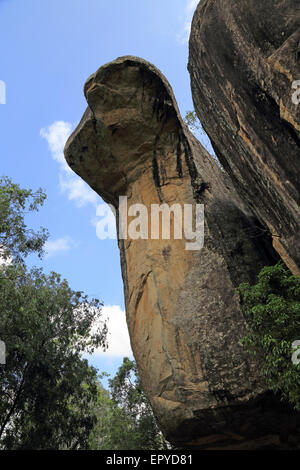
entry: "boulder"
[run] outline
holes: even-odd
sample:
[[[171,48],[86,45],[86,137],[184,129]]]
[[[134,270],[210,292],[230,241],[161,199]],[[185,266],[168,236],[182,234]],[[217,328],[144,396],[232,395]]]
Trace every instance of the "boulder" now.
[[[300,213],[299,209],[300,167],[300,71],[300,12],[298,0],[266,0],[259,2],[255,0],[202,0],[197,7],[193,19],[189,44],[189,62],[188,66],[195,109],[204,129],[210,137],[215,152],[239,194],[273,238],[273,245],[282,259],[294,274],[300,275]]]
[[[65,156],[71,168],[80,176],[108,203],[116,208],[118,234],[128,327],[133,351],[144,387],[163,432],[173,444],[186,448],[250,448],[282,446],[281,433],[293,433],[297,420],[295,414],[269,393],[259,374],[259,365],[250,360],[239,341],[247,333],[247,325],[241,311],[235,288],[241,281],[254,280],[259,269],[266,264],[273,264],[278,258],[268,233],[238,195],[226,173],[194,137],[182,120],[171,87],[165,78],[154,66],[142,59],[127,55],[105,65],[87,80],[84,89],[88,107],[81,121],[66,143]],[[196,250],[187,249],[186,239],[126,238],[120,230],[119,196],[126,196],[128,208],[136,204],[143,204],[151,214],[151,204],[177,204],[204,205],[204,247]],[[127,223],[132,223],[132,216],[128,215]]]

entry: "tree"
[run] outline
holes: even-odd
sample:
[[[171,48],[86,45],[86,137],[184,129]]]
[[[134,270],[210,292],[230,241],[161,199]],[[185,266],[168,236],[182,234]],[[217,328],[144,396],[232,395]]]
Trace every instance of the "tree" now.
[[[88,365],[87,361],[82,359],[83,351],[92,353],[95,347],[106,347],[107,324],[100,322],[101,314],[101,303],[96,299],[89,300],[82,292],[73,291],[65,280],[55,273],[46,276],[41,269],[34,268],[28,271],[23,258],[30,252],[36,252],[41,256],[43,252],[43,244],[46,235],[45,231],[36,233],[26,227],[24,220],[25,211],[29,202],[29,210],[35,210],[44,199],[44,195],[21,189],[5,178],[0,180],[0,212],[1,216],[0,231],[1,241],[13,259],[12,263],[0,266],[0,339],[5,342],[7,354],[5,364],[0,366],[0,449],[84,449],[88,447],[89,435],[95,424],[96,417],[92,410],[98,398],[98,384],[97,371]]]
[[[200,121],[199,121],[195,111],[194,110],[192,111],[186,111],[185,117],[184,119],[186,123],[192,132],[196,132],[200,131],[200,133],[204,133]]]
[[[42,228],[37,232],[27,227],[24,220],[25,215],[29,212],[37,211],[44,203],[46,196],[42,189],[38,189],[35,193],[31,190],[23,189],[17,184],[13,183],[8,177],[0,177],[0,245],[2,248],[1,256],[4,258],[12,257],[15,262],[24,262],[24,258],[31,252],[35,252],[41,257],[43,253],[43,245],[48,237],[48,233],[46,229]]]
[[[90,444],[92,448],[104,450],[108,449],[113,450],[131,450],[138,449],[142,450],[169,449],[171,448],[170,444],[166,441],[161,433],[149,402],[142,387],[138,373],[136,363],[127,358],[123,358],[123,363],[117,372],[114,378],[109,380],[110,386],[110,397],[101,391],[99,395],[99,412],[101,415],[93,432],[93,439]],[[98,441],[94,440],[97,435],[99,437]]]
[[[81,358],[83,350],[92,353],[95,347],[105,346],[106,325],[101,326],[91,335],[92,325],[102,316],[98,300],[89,301],[81,292],[72,291],[65,280],[61,280],[59,275],[52,273],[47,276],[38,268],[27,272],[25,267],[20,265],[4,266],[0,271],[0,337],[5,342],[7,351],[6,364],[0,367],[0,442],[3,449],[39,449],[86,448],[89,434],[95,423],[95,418],[91,413],[91,405],[97,398],[97,371]]]
[[[97,389],[97,402],[93,404],[92,414],[96,417],[96,421],[94,426],[91,432],[89,437],[89,441],[88,445],[90,450],[111,450],[109,446],[110,442],[110,435],[112,431],[112,416],[114,408],[114,405],[111,399],[108,391],[102,386],[101,382],[98,382]],[[101,379],[104,375],[110,375],[106,373],[102,373],[100,376]]]
[[[213,159],[223,172],[224,171],[223,167],[219,161],[215,153],[208,136],[204,130],[200,121],[195,111],[191,109],[190,111],[186,111],[185,115],[184,120],[191,132],[199,139],[201,143],[209,153]]]
[[[242,308],[250,327],[250,332],[241,342],[254,357],[259,357],[263,365],[261,371],[268,385],[275,393],[280,394],[282,399],[287,401],[293,405],[295,409],[300,410],[300,366],[299,361],[292,361],[292,355],[297,354],[292,347],[294,341],[300,340],[300,278],[291,274],[281,261],[274,266],[263,268],[259,274],[257,284],[251,286],[247,283],[241,284],[238,289],[240,295]]]

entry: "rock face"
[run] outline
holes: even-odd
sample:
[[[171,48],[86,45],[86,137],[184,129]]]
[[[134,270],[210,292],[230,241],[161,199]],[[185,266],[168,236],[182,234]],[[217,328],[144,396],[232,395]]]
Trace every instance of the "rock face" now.
[[[119,232],[119,243],[128,324],[132,347],[144,387],[166,437],[175,444],[187,448],[255,448],[268,446],[281,446],[280,434],[292,432],[297,421],[294,413],[271,397],[259,377],[257,364],[251,362],[239,342],[247,329],[234,288],[243,280],[253,280],[261,266],[274,263],[276,256],[267,233],[239,197],[226,174],[189,131],[180,116],[172,90],[165,78],[154,66],[139,58],[126,56],[103,66],[87,80],[84,88],[88,107],[80,123],[66,144],[65,156],[70,167],[88,183],[107,202],[118,208],[119,196],[128,196],[128,208],[137,203],[145,205],[150,210],[151,204],[205,204],[205,234],[204,247],[200,250],[186,250],[185,239],[122,239]]]
[[[193,19],[190,39],[189,68],[195,110],[211,140],[217,156],[229,175],[238,192],[273,237],[273,244],[278,253],[294,274],[300,274],[300,213],[299,209],[300,165],[300,106],[297,101],[300,97],[300,82],[295,83],[300,77],[300,6],[298,0],[266,0],[259,2],[255,0],[202,0],[198,6]]]

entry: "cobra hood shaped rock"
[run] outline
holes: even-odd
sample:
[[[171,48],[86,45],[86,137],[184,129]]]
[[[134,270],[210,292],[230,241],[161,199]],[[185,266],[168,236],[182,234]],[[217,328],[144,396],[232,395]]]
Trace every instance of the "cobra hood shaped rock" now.
[[[87,80],[84,89],[88,107],[80,123],[67,142],[64,155],[71,168],[80,176],[107,202],[118,208],[118,196],[128,196],[128,205],[141,203],[150,208],[150,204],[205,204],[205,240],[203,249],[191,251],[185,249],[185,240],[118,239],[125,296],[127,321],[132,347],[143,385],[164,433],[172,443],[187,448],[244,448],[271,445],[280,446],[280,432],[293,432],[296,422],[294,413],[271,396],[259,377],[257,364],[251,362],[239,342],[247,330],[235,288],[242,280],[253,280],[262,265],[271,264],[278,258],[261,226],[236,193],[225,173],[191,133],[182,120],[171,88],[164,76],[151,64],[137,57],[125,56],[105,65]]]

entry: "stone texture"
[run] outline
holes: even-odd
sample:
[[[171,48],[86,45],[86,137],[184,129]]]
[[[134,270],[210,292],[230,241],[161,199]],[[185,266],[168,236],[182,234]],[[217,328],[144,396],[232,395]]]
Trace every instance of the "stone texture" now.
[[[228,173],[238,192],[273,237],[273,244],[278,253],[294,274],[300,274],[300,213],[299,209],[300,165],[300,106],[292,103],[293,82],[300,79],[300,6],[298,0],[266,0],[259,2],[255,0],[201,0],[193,17],[189,47],[189,69],[195,109],[220,161]]]
[[[251,362],[238,342],[248,329],[240,309],[235,287],[243,280],[253,280],[262,265],[274,263],[277,258],[268,234],[238,196],[227,175],[188,130],[181,118],[171,87],[163,76],[154,66],[139,58],[126,56],[103,66],[87,80],[84,89],[88,107],[80,123],[67,142],[64,154],[70,167],[88,183],[104,200],[117,208],[119,196],[128,195],[128,206],[140,202],[149,207],[156,203],[205,204],[205,244],[200,251],[185,250],[185,240],[125,240],[119,239],[127,318],[132,347],[143,385],[166,437],[175,444],[187,448],[244,448],[282,446],[281,433],[293,434],[297,421],[295,414],[269,394],[259,378],[258,365]]]

